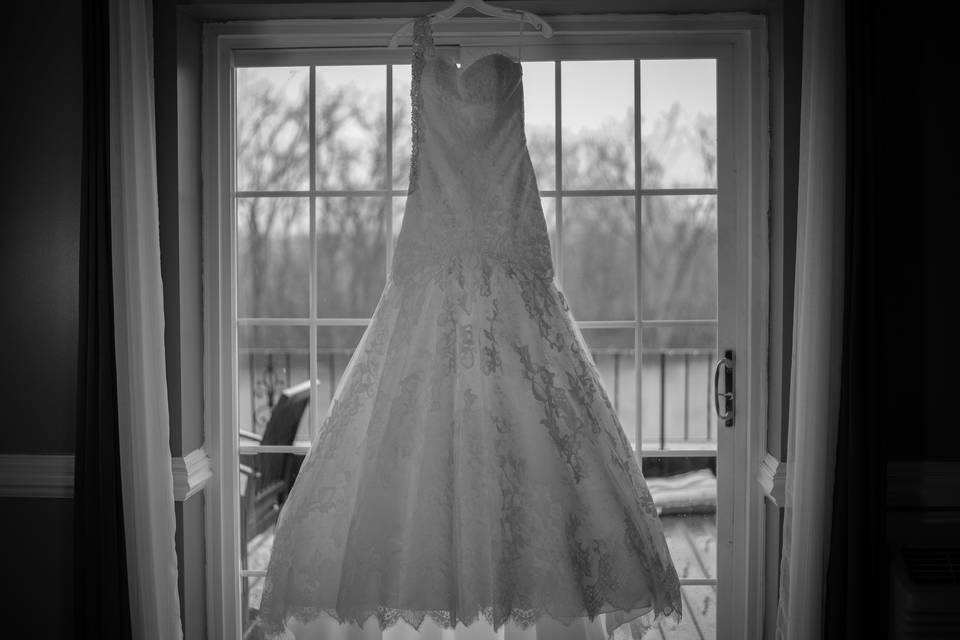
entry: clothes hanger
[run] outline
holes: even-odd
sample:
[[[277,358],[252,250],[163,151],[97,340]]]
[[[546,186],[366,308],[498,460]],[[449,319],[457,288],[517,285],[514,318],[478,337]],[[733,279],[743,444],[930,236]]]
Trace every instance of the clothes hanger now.
[[[432,24],[450,19],[466,8],[472,8],[482,14],[494,17],[517,21],[523,21],[530,24],[545,37],[550,38],[553,34],[553,30],[548,23],[539,16],[527,11],[493,6],[482,0],[454,0],[451,5],[444,9],[429,15]],[[413,24],[416,20],[410,20],[398,28],[392,36],[389,42],[388,48],[396,48],[399,36],[408,26]]]

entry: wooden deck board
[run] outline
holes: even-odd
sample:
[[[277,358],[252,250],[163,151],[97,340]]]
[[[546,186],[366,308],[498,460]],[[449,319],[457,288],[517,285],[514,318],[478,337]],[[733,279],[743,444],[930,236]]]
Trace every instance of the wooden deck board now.
[[[685,519],[683,530],[688,542],[694,550],[699,564],[706,577],[716,579],[717,556],[716,551],[717,547],[716,530],[713,524],[713,516],[690,516]]]
[[[660,623],[660,633],[665,640],[704,640],[704,636],[700,632],[695,623],[692,617],[684,613],[679,625],[670,619]],[[713,640],[711,637],[705,640]],[[647,640],[646,636],[643,640]]]
[[[701,564],[697,556],[696,550],[690,543],[684,531],[686,525],[680,517],[663,517],[662,521],[667,544],[678,575],[681,579],[700,578],[707,577],[701,569]]]
[[[698,514],[683,516],[662,516],[661,521],[669,549],[680,578],[716,578],[716,529],[713,515]],[[690,585],[683,587],[683,615],[680,623],[676,624],[670,619],[664,620],[644,635],[643,640],[716,640],[716,586]],[[266,568],[273,541],[271,529],[250,544],[250,568]],[[262,578],[250,578],[250,606],[258,609],[262,585]]]
[[[699,585],[683,586],[684,606],[689,603],[691,616],[696,624],[701,636],[705,640],[714,640],[717,636],[717,594],[713,587]]]
[[[667,541],[678,575],[682,579],[716,578],[716,541],[712,515],[689,515],[685,516],[663,516],[661,520]],[[661,635],[670,639],[714,640],[716,636],[716,586],[683,586],[683,614],[680,626],[666,620],[661,626]]]

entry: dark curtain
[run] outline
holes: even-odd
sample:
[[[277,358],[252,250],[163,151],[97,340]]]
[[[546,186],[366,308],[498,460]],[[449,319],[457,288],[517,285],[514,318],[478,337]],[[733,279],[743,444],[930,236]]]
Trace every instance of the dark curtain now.
[[[846,0],[847,146],[845,291],[841,391],[830,545],[825,598],[824,639],[887,638],[887,590],[885,506],[886,486],[882,430],[879,419],[878,373],[883,370],[878,355],[877,200],[876,140],[881,137],[875,112],[878,101],[874,10],[871,0]]]
[[[109,17],[107,0],[84,0],[82,9],[83,49],[83,109],[81,211],[79,266],[79,332],[77,422],[74,482],[74,579],[75,631],[78,638],[126,639],[131,637],[130,612],[121,488],[116,369],[114,335],[110,212],[109,105]]]

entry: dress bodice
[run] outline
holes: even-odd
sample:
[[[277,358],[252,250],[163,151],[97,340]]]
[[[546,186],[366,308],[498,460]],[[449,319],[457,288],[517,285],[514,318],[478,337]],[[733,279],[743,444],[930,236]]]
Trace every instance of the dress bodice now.
[[[549,241],[535,175],[525,140],[522,73],[521,63],[500,52],[484,55],[461,69],[438,53],[434,46],[429,16],[422,16],[414,23],[411,98],[412,150],[408,197],[392,270],[395,281],[430,268],[440,268],[452,259],[486,258],[533,270],[537,275],[553,278]]]

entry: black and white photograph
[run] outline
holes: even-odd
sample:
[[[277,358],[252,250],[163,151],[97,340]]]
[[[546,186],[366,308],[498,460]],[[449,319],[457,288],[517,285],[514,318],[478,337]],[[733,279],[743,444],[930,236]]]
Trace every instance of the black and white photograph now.
[[[960,341],[953,311],[960,177],[957,22],[945,4],[908,5],[860,0],[472,0],[405,1],[45,0],[4,5],[5,92],[0,105],[0,294],[0,386],[7,417],[0,441],[0,549],[8,554],[0,594],[6,637],[69,640],[923,640],[960,638],[960,424],[956,407]]]

